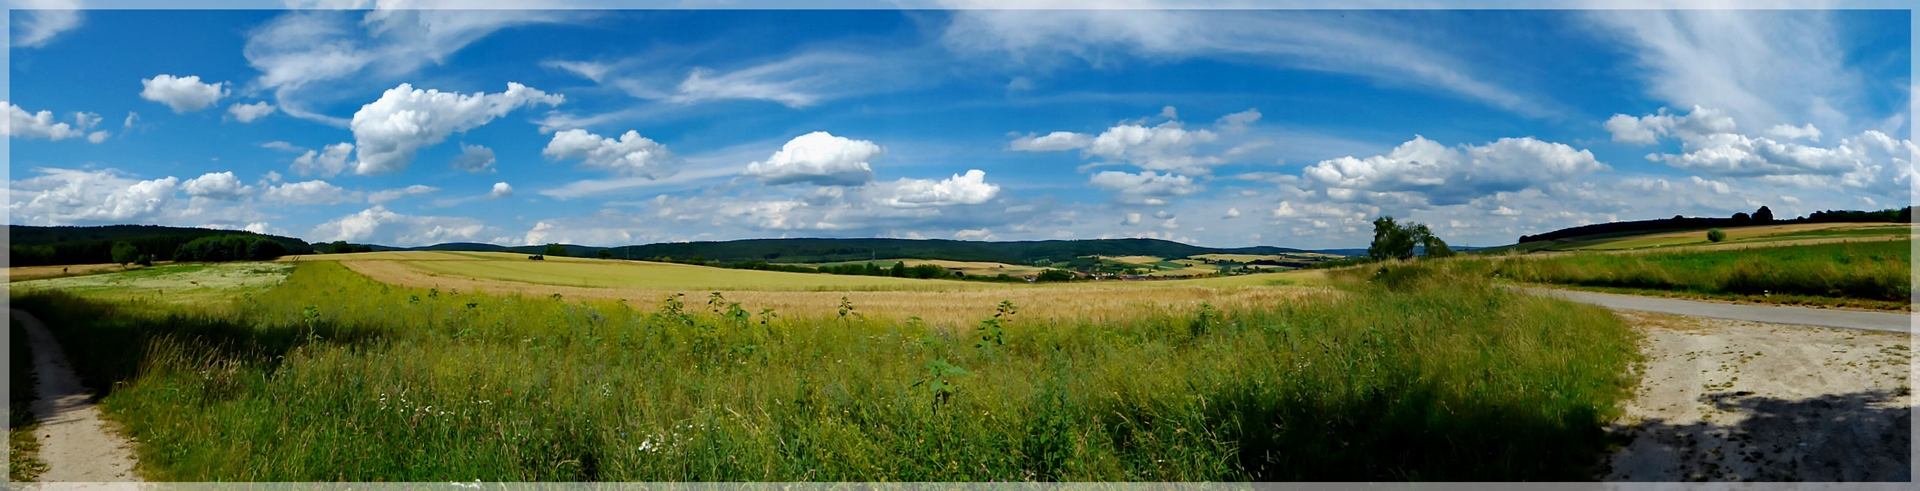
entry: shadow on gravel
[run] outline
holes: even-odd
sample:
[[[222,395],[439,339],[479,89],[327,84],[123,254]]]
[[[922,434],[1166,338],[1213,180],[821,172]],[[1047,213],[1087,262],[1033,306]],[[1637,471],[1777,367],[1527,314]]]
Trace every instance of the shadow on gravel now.
[[[1747,392],[1712,393],[1701,400],[1717,410],[1712,419],[1739,420],[1729,426],[1708,421],[1677,426],[1655,418],[1624,430],[1631,443],[1614,457],[1609,480],[1628,481],[1910,481],[1913,475],[1910,466],[1911,414],[1908,394],[1885,391],[1871,391],[1794,400],[1750,396]]]

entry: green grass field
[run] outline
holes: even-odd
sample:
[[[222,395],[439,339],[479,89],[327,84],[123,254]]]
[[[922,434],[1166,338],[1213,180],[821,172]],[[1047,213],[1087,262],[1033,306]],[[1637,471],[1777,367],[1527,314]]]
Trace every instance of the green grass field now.
[[[1625,373],[1636,353],[1627,327],[1605,309],[1509,292],[1481,280],[1425,265],[1394,266],[1393,282],[1365,282],[1345,272],[1326,278],[1346,291],[1262,308],[1166,312],[1110,323],[1025,320],[1018,288],[1007,290],[1013,311],[956,329],[918,322],[767,314],[694,297],[643,312],[620,303],[465,294],[378,284],[331,261],[302,262],[276,287],[219,302],[177,305],[100,292],[16,288],[12,301],[53,325],[89,385],[105,388],[104,409],[136,438],[143,467],[158,479],[204,481],[559,481],[806,480],[810,481],[1423,480],[1585,480],[1606,447],[1602,429],[1633,382]]]
[[[1454,261],[1459,267],[1514,281],[1606,288],[1630,292],[1680,293],[1713,298],[1759,299],[1774,303],[1795,303],[1897,309],[1907,308],[1911,292],[1911,241],[1899,240],[1781,246],[1709,251],[1653,252],[1630,254],[1579,253],[1544,256],[1465,257]]]

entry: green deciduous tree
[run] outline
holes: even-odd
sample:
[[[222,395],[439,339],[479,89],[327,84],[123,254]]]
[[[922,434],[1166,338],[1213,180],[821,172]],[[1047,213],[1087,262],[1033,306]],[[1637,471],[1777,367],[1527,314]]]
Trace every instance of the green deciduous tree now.
[[[1726,237],[1726,233],[1716,227],[1707,231],[1706,237],[1711,242],[1722,242]]]
[[[1397,223],[1393,217],[1387,216],[1381,216],[1374,221],[1374,238],[1368,249],[1368,257],[1375,259],[1403,259],[1412,257],[1416,241],[1411,229]]]
[[[126,264],[136,262],[140,255],[138,249],[130,243],[124,242],[116,242],[111,249],[111,257],[113,262],[120,264]]]
[[[1427,257],[1447,257],[1455,254],[1444,241],[1435,235],[1425,224],[1413,223],[1400,224],[1391,216],[1382,216],[1373,221],[1375,228],[1374,239],[1368,249],[1368,256],[1373,259],[1404,259],[1413,257],[1416,245],[1423,248]]]
[[[568,255],[565,247],[557,243],[551,243],[546,246],[544,255],[559,257],[565,257]]]

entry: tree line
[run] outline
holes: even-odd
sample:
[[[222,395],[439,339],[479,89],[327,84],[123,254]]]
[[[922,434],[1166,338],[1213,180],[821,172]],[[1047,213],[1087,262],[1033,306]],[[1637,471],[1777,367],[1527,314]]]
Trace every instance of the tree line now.
[[[257,247],[274,252],[272,257],[288,254],[304,254],[312,252],[311,247],[301,241],[289,239],[282,240],[269,236],[230,232],[222,234],[174,234],[70,241],[35,245],[11,245],[10,250],[11,266],[32,266],[148,262],[170,260],[197,260],[178,257],[185,246],[207,239],[229,237],[244,241],[251,247],[255,243],[271,243]],[[190,248],[196,253],[205,249],[204,243]]]

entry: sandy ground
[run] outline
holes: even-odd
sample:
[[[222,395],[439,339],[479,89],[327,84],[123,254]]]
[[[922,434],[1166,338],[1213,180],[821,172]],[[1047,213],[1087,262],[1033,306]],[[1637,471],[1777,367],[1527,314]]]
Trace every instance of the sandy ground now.
[[[35,436],[41,441],[39,458],[49,466],[39,479],[44,482],[86,482],[95,483],[140,481],[133,471],[135,462],[130,443],[102,419],[92,400],[92,393],[83,386],[52,335],[41,322],[25,312],[15,309],[11,314],[20,320],[32,349],[37,378],[36,388],[39,398],[32,403],[32,410],[39,423]],[[117,486],[79,486],[63,485],[48,488],[67,489],[109,488]]]
[[[1642,331],[1642,383],[1614,430],[1632,440],[1611,458],[1607,481],[1909,481],[1912,476],[1910,457],[1912,397],[1909,382],[1912,375],[1908,335],[1700,318],[1622,311],[1618,314]]]

